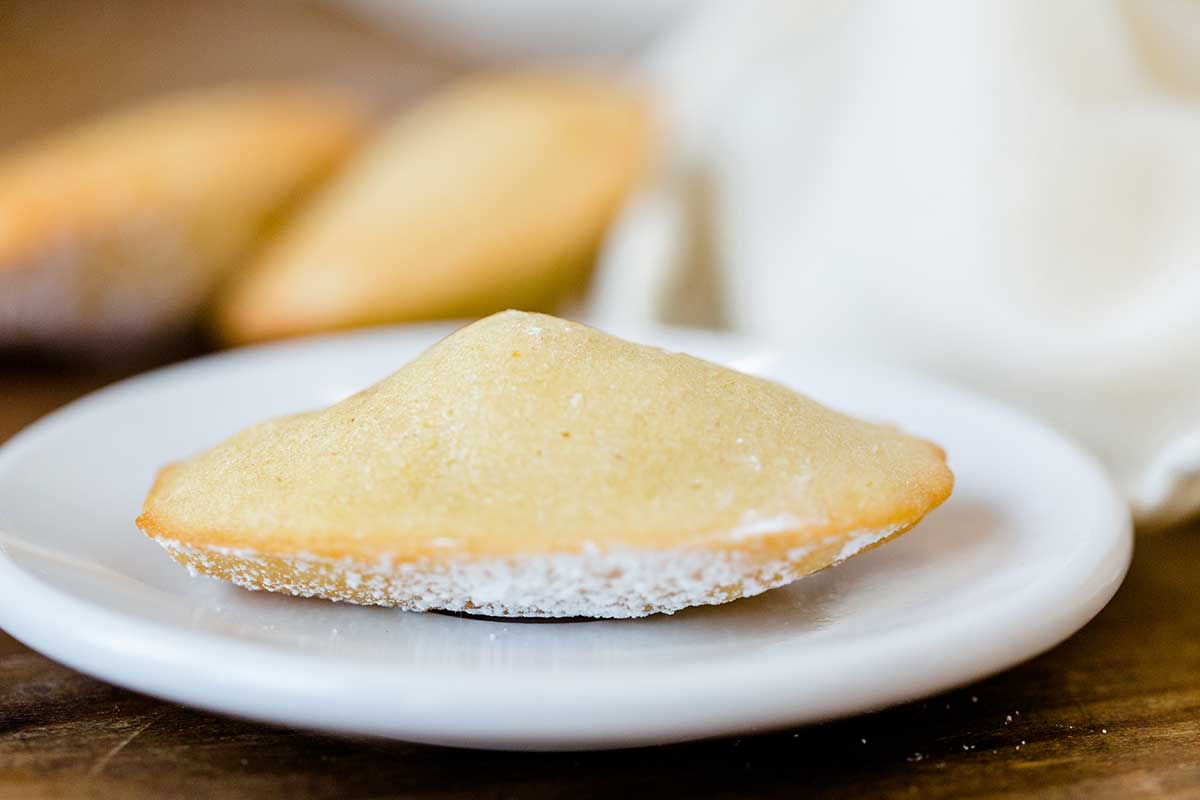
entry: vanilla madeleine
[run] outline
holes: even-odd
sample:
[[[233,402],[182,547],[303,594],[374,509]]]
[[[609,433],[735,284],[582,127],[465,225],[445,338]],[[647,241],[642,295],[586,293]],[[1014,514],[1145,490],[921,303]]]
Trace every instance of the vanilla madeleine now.
[[[538,314],[505,311],[460,330],[381,382],[327,409],[264,422],[189,460],[163,469],[137,523],[187,567],[250,587],[421,610],[452,609],[492,615],[629,617],[736,599],[783,585],[909,529],[950,494],[953,478],[937,445],[834,412],[780,385],[686,356],[626,342],[585,326]]]
[[[19,148],[0,158],[0,344],[108,350],[138,345],[190,322],[229,269],[248,253],[281,210],[328,173],[356,142],[362,125],[356,110],[339,94],[291,87],[233,87],[180,93],[138,104]]]
[[[315,196],[253,265],[234,281],[217,306],[215,323],[227,340],[236,343],[385,322],[484,315],[508,307],[547,308],[583,283],[604,232],[642,169],[649,138],[647,115],[640,99],[623,89],[589,78],[520,73],[466,79],[405,113],[368,145],[329,186]]]

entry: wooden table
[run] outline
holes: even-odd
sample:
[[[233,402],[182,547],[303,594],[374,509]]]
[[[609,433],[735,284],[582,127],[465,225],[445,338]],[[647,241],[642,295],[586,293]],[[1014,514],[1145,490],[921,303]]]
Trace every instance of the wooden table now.
[[[0,799],[75,796],[104,798],[197,797],[243,798],[488,797],[573,797],[630,793],[675,796],[967,797],[1200,797],[1200,527],[1141,536],[1133,568],[1118,596],[1091,624],[1069,641],[1038,659],[974,686],[872,715],[794,731],[668,747],[590,754],[503,754],[333,737],[218,717],[124,691],[59,666],[0,634]],[[117,375],[9,367],[0,371],[0,440],[47,411]]]

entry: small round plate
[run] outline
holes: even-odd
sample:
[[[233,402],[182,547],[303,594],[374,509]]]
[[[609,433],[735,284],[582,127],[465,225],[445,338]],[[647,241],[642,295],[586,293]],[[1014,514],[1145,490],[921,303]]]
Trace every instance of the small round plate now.
[[[1128,511],[1095,461],[1047,427],[1007,408],[956,388],[880,368],[821,362],[728,336],[668,329],[623,332],[628,338],[686,352],[775,379],[849,413],[893,422],[944,445],[958,480],[953,497],[910,534],[860,557],[757,598],[638,620],[528,623],[412,613],[245,591],[209,578],[192,578],[132,524],[156,469],[267,417],[330,404],[390,373],[452,329],[430,325],[377,330],[230,352],[167,368],[104,389],[40,420],[0,450],[0,625],[31,647],[78,670],[135,690],[204,708],[278,723],[433,743],[504,749],[580,749],[645,745],[782,727],[875,709],[976,680],[1051,648],[1085,624],[1113,596],[1128,566],[1132,544]]]

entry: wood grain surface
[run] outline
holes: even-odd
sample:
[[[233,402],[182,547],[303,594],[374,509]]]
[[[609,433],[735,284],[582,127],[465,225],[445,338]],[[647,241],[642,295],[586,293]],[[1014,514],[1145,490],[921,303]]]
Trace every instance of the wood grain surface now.
[[[94,797],[107,799],[168,797],[261,798],[539,798],[611,796],[1044,798],[1200,797],[1200,526],[1140,536],[1132,573],[1113,602],[1083,631],[1050,653],[996,677],[936,698],[845,721],[798,730],[670,747],[590,754],[512,754],[477,752],[326,736],[220,717],[120,690],[53,663],[0,634],[0,798]],[[16,141],[119,100],[168,87],[242,77],[330,77],[356,85],[384,106],[398,103],[460,67],[441,54],[375,32],[321,6],[223,0],[192,4],[111,0],[104,2],[0,3],[0,144]],[[0,440],[64,402],[122,375],[122,371],[19,362],[0,364]]]

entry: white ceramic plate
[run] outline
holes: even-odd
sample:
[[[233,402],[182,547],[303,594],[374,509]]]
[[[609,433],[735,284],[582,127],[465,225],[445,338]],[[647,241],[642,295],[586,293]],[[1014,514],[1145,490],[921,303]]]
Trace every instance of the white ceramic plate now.
[[[837,567],[757,598],[641,620],[535,624],[416,614],[247,592],[208,578],[191,578],[132,524],[156,468],[269,416],[329,404],[393,371],[450,329],[420,325],[231,352],[168,368],[96,392],[31,426],[0,451],[0,625],[33,648],[84,672],[142,692],[230,714],[314,728],[475,747],[565,749],[640,745],[773,728],[860,712],[928,694],[980,678],[1046,650],[1084,625],[1115,593],[1131,557],[1128,513],[1096,463],[1054,432],[1008,409],[962,391],[892,372],[815,363],[730,337],[669,330],[645,331],[633,337],[773,377],[842,410],[896,422],[945,446],[958,481],[953,498],[907,536]]]

